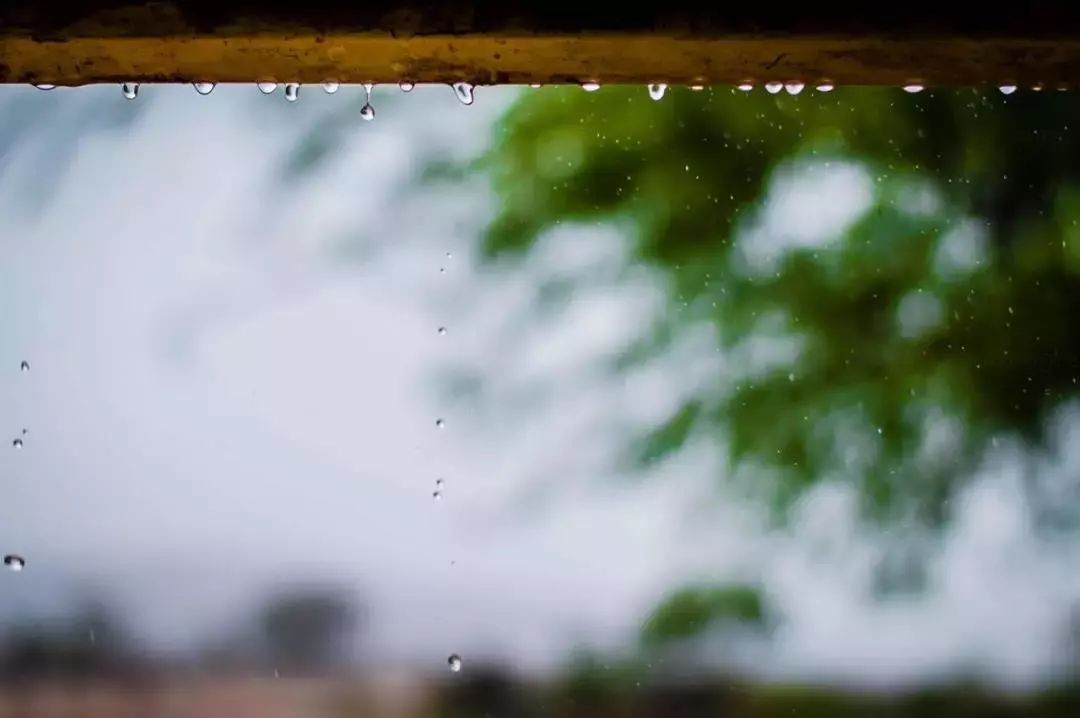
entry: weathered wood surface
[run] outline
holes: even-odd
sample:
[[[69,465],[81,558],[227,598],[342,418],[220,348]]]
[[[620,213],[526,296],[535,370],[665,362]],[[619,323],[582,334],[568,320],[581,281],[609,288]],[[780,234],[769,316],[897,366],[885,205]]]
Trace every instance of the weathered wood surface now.
[[[538,82],[669,83],[699,84],[779,81],[830,82],[842,84],[1005,84],[1058,86],[1080,83],[1080,9],[1071,3],[1041,0],[1002,7],[917,0],[880,8],[868,3],[835,2],[729,7],[721,1],[677,0],[642,4],[556,0],[452,0],[443,3],[382,0],[283,2],[176,0],[148,2],[45,0],[6,0],[0,4],[0,82],[70,85],[118,81],[315,82],[331,79],[343,82],[472,82],[477,84]]]

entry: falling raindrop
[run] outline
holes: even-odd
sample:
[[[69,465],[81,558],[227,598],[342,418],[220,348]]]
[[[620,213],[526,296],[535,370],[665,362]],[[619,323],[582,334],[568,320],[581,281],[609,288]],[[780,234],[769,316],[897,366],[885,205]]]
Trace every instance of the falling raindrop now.
[[[826,93],[830,92],[834,89],[834,85],[829,83],[823,83],[816,86],[816,90],[819,92]]]
[[[737,85],[737,89],[743,92],[749,92],[753,90],[754,86],[752,83],[747,82]]]
[[[595,82],[585,82],[581,84],[581,88],[587,92],[594,92],[600,89],[600,84]]]
[[[453,254],[450,252],[446,252],[446,257],[447,259],[451,259],[453,258]]]
[[[20,363],[20,370],[23,372],[28,372],[30,369],[30,365],[28,361],[24,360]]]
[[[998,88],[1001,93],[1005,95],[1010,95],[1017,90],[1017,86],[1013,85],[1003,85]]]
[[[798,95],[804,88],[804,83],[800,82],[790,82],[784,85],[786,90],[790,95]]]
[[[439,269],[439,273],[441,274],[445,274],[446,270],[445,267],[440,267]]]
[[[441,429],[445,427],[445,423],[443,419],[440,418],[435,421],[435,427]]]
[[[34,84],[34,87],[40,90],[44,91],[48,91],[52,90],[56,88],[56,84],[39,83],[41,84]]]
[[[298,99],[298,95],[301,84],[294,82],[284,84],[284,96],[287,101],[294,102]]]
[[[366,121],[374,120],[375,110],[371,103],[371,93],[374,86],[370,83],[366,83],[363,85],[365,92],[365,103],[360,112],[360,117]]]
[[[433,500],[437,501],[441,501],[442,495],[441,491],[437,490],[435,490],[432,494]]]
[[[474,87],[472,84],[463,82],[453,83],[452,87],[457,97],[462,104],[468,105],[472,105],[474,101]]]
[[[22,571],[25,567],[25,560],[20,556],[13,554],[9,554],[4,556],[3,562],[6,567],[12,571],[17,572]]]
[[[903,90],[910,94],[916,94],[923,91],[924,87],[923,85],[915,84],[904,85]]]
[[[15,438],[12,442],[13,448],[17,449],[21,449],[24,444],[23,440],[20,438]]]
[[[438,328],[437,332],[440,336],[444,335],[448,332],[447,331],[446,327],[440,327]]]
[[[451,654],[447,661],[451,671],[456,673],[460,671],[462,666],[462,661],[460,657],[456,654]]]
[[[194,82],[193,86],[197,93],[201,95],[208,95],[215,89],[215,83],[209,82]]]
[[[439,487],[443,486],[444,482],[445,481],[441,478],[440,478],[436,480],[436,486]]]
[[[21,429],[21,434],[24,436],[28,434],[28,429],[24,427],[24,428]]]
[[[328,80],[324,81],[322,85],[324,90],[327,94],[333,94],[337,92],[340,86],[338,81],[334,80]]]
[[[773,82],[769,82],[764,85],[767,92],[771,94],[776,94],[780,92],[783,88],[783,83],[774,81]]]
[[[121,85],[123,95],[126,99],[133,100],[137,97],[139,89],[139,83],[126,82]]]
[[[648,84],[648,92],[651,99],[658,101],[664,97],[667,87],[665,83]]]
[[[263,94],[272,94],[276,90],[277,86],[277,82],[266,81],[258,82],[257,85],[258,90]]]
[[[402,81],[398,84],[401,91],[406,93],[410,92],[414,89],[415,85],[413,82],[407,81]]]

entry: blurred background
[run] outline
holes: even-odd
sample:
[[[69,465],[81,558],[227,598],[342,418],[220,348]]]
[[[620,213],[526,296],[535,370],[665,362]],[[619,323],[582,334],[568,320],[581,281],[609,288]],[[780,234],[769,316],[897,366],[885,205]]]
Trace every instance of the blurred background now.
[[[221,86],[203,98],[187,86],[144,86],[132,102],[116,87],[0,90],[0,554],[0,716],[475,716],[1076,715],[1080,704],[1080,143],[1070,124],[1080,109],[1074,93],[852,88],[789,95],[673,87],[657,102],[641,87],[481,87],[468,107],[448,87],[374,88],[375,120],[363,121],[364,89],[303,87],[295,103],[248,86]]]

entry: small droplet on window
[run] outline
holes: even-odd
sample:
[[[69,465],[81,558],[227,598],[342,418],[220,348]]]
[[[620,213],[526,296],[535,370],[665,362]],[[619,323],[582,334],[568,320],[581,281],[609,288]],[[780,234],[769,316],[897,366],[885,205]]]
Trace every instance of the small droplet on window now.
[[[132,82],[126,82],[121,84],[123,96],[127,99],[134,100],[138,96],[139,84]]]
[[[784,85],[786,90],[790,95],[798,95],[804,88],[804,83],[800,82],[790,82]]]
[[[442,497],[442,495],[441,491],[437,490],[435,490],[432,495],[433,499],[436,501],[440,501]]]
[[[25,560],[20,556],[12,554],[4,555],[4,565],[10,570],[16,572],[22,571],[25,567]]]
[[[401,91],[406,93],[410,92],[414,89],[415,85],[413,82],[405,81],[399,82],[399,87]]]
[[[204,96],[209,94],[215,89],[215,83],[209,82],[194,82],[193,86],[197,93]]]
[[[472,84],[463,82],[453,83],[452,87],[459,101],[465,105],[472,105],[474,101],[474,88]]]
[[[447,661],[451,671],[454,672],[460,672],[462,665],[462,661],[460,657],[456,654],[452,654],[448,657]]]
[[[594,92],[600,89],[600,84],[595,82],[585,82],[581,84],[581,88],[587,92]]]
[[[276,82],[266,81],[256,83],[259,91],[263,94],[271,94],[275,91],[278,86]]]
[[[36,88],[43,91],[48,91],[52,90],[56,88],[56,84],[51,84],[43,83],[37,84],[38,83],[34,84],[35,89]]]
[[[327,94],[333,94],[337,92],[340,86],[338,81],[334,80],[325,80],[322,85],[324,90]]]
[[[439,327],[437,331],[438,335],[444,335],[448,332],[447,331],[446,327]]]
[[[998,88],[1001,93],[1005,95],[1009,95],[1013,93],[1017,90],[1017,85],[1003,85]]]
[[[440,429],[444,428],[445,424],[444,420],[440,418],[435,421],[435,426]]]
[[[910,94],[916,94],[922,92],[924,88],[924,86],[917,84],[904,85],[903,90]]]
[[[363,120],[367,121],[371,121],[374,119],[375,113],[374,107],[368,102],[360,109],[360,116]]]
[[[28,361],[24,360],[20,363],[20,370],[23,372],[28,372],[30,369],[30,365]]]
[[[23,448],[24,443],[21,438],[15,438],[12,442],[13,448],[18,449]]]
[[[780,92],[783,88],[783,83],[773,81],[775,82],[769,82],[764,85],[766,91],[770,94],[776,94]]]
[[[752,83],[747,82],[737,85],[737,89],[743,92],[749,92],[753,90],[754,86]]]
[[[436,480],[436,487],[442,487],[444,483],[444,479],[440,478]]]
[[[826,93],[830,92],[834,89],[834,85],[830,83],[825,83],[817,85],[815,89],[819,92]]]
[[[648,92],[651,99],[658,101],[664,97],[667,87],[665,83],[648,84]]]
[[[294,102],[298,99],[298,95],[300,87],[299,83],[292,82],[284,84],[284,96],[287,101]]]

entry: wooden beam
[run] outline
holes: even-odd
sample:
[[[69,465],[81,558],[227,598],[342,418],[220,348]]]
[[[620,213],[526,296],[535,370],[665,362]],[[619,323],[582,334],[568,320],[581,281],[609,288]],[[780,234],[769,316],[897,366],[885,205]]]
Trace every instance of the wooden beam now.
[[[1080,83],[1080,13],[1064,2],[1030,1],[1020,8],[997,12],[984,3],[978,13],[960,5],[912,0],[869,17],[864,3],[837,2],[793,7],[729,8],[694,0],[671,0],[660,5],[617,7],[611,3],[523,0],[420,3],[401,0],[280,2],[165,0],[159,2],[7,0],[0,5],[0,82],[75,85],[99,82],[249,82],[261,80],[313,83],[332,79],[340,82],[603,83],[673,83],[696,84],[787,81],[898,85],[1008,84],[1057,86]]]

